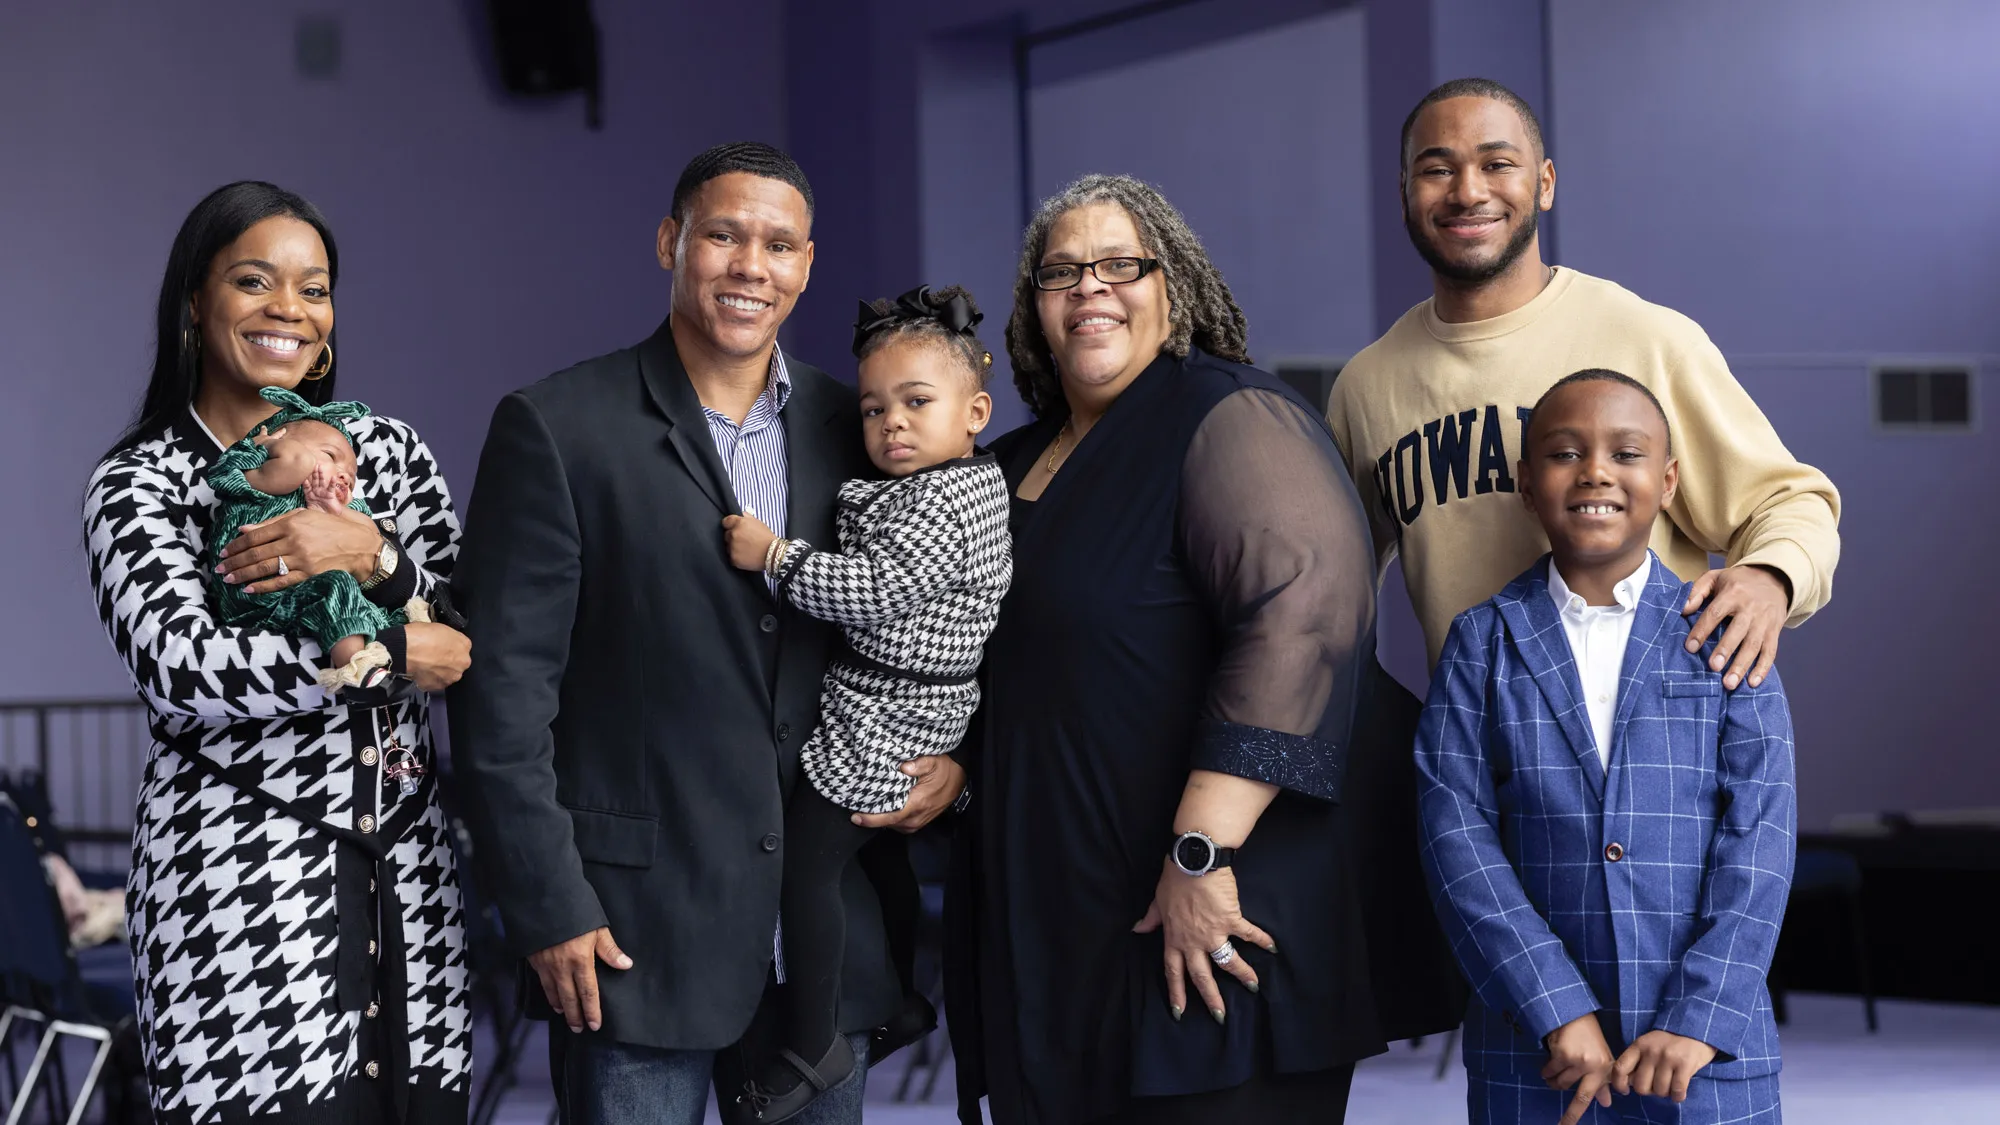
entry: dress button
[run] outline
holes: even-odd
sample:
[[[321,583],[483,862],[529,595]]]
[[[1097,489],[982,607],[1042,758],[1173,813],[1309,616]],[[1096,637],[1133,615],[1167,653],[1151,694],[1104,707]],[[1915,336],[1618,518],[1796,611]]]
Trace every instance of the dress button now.
[[[371,815],[364,814],[358,821],[357,827],[360,832],[366,834],[374,832],[376,824],[375,818]]]
[[[371,1002],[366,1009],[364,1013],[365,1018],[372,1019],[377,1017],[379,1013],[379,1002]]]
[[[787,741],[790,737],[791,731],[790,724],[780,723],[777,729],[777,739],[781,742]]]
[[[373,1079],[379,1077],[380,1071],[379,1062],[371,1061],[364,1066],[364,1072],[368,1078]]]
[[[778,623],[777,618],[773,615],[767,614],[762,616],[759,622],[759,626],[760,630],[766,633],[771,633],[776,631],[778,627]]]
[[[360,760],[362,765],[367,766],[374,766],[378,759],[377,750],[371,746],[369,747],[364,747],[360,753]]]
[[[1625,853],[1623,848],[1618,842],[1611,842],[1605,847],[1604,852],[1607,861],[1615,863],[1622,859]]]
[[[367,951],[370,956],[377,955],[378,946],[376,941],[371,939],[368,943],[367,947]]]
[[[777,834],[766,834],[760,842],[761,849],[767,853],[774,852],[778,849],[780,840]]]

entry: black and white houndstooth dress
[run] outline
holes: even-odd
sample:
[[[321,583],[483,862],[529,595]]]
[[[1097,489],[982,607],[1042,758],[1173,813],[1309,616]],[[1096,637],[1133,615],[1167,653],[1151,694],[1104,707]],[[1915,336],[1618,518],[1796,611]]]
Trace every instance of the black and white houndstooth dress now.
[[[914,781],[898,767],[914,758],[956,750],[980,697],[974,677],[1012,575],[1007,482],[991,454],[983,453],[925,468],[900,479],[847,481],[839,491],[837,517],[840,552],[819,551],[796,539],[778,567],[779,592],[805,613],[843,627],[846,644],[829,665],[822,691],[820,724],[800,753],[802,766],[817,791],[835,804],[868,814],[902,809]]]
[[[199,565],[215,502],[203,477],[221,449],[190,412],[159,436],[102,462],[90,480],[83,510],[92,579],[105,628],[153,714],[151,748],[138,799],[128,906],[142,1041],[155,1118],[162,1122],[464,1122],[471,1048],[461,904],[445,822],[435,797],[435,759],[423,695],[328,698],[314,678],[325,657],[313,641],[217,625]],[[428,451],[407,425],[371,416],[349,424],[358,448],[358,491],[416,569],[415,596],[427,596],[455,559],[459,531],[441,475]],[[407,748],[430,772],[411,795],[385,773],[385,748]]]

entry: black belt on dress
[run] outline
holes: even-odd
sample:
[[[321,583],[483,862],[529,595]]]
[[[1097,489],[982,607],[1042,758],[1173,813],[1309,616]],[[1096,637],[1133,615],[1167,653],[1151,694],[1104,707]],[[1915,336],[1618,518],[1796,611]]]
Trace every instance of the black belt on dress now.
[[[929,674],[895,667],[859,654],[843,639],[831,656],[831,661],[860,670],[909,680],[927,685],[940,686],[959,686],[975,682],[977,678],[976,672],[957,676]]]
[[[182,757],[200,772],[235,789],[241,795],[329,836],[365,857],[381,897],[391,908],[376,911],[382,921],[378,960],[365,953],[366,928],[345,924],[350,920],[342,916],[336,948],[336,993],[340,1011],[361,1011],[373,1002],[372,994],[380,992],[383,1020],[398,1030],[383,1036],[387,1047],[386,1079],[397,1122],[408,1118],[410,1060],[407,1003],[408,981],[401,908],[395,894],[399,873],[389,850],[421,817],[428,804],[435,780],[435,769],[426,769],[414,794],[402,799],[395,814],[382,820],[372,834],[332,825],[294,802],[274,796],[253,781],[239,776],[201,752],[198,737],[184,735],[163,741],[163,746]],[[372,706],[355,706],[348,709],[355,722],[367,721],[373,733]],[[372,967],[378,963],[382,969],[381,980],[373,981]]]

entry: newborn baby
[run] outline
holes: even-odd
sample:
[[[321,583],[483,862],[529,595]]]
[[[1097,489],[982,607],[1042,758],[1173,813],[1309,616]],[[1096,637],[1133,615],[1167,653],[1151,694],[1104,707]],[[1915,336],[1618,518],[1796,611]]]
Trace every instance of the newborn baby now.
[[[428,619],[424,602],[414,599],[404,610],[387,610],[369,601],[352,573],[330,570],[274,592],[251,594],[222,580],[215,570],[222,551],[246,525],[266,522],[309,507],[336,514],[346,508],[369,515],[367,505],[354,495],[357,461],[353,443],[340,422],[368,415],[366,406],[351,401],[312,406],[291,391],[265,387],[259,394],[281,409],[221,455],[207,476],[219,504],[204,562],[221,623],[314,638],[329,654],[333,666],[320,672],[320,684],[329,691],[355,686],[376,687],[389,676],[390,655],[374,637],[385,628]]]

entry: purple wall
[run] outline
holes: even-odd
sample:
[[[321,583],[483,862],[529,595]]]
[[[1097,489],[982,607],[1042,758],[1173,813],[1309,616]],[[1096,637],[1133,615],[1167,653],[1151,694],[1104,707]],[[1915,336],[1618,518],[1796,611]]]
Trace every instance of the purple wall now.
[[[0,586],[18,592],[0,659],[0,698],[80,697],[128,690],[89,603],[77,510],[88,469],[130,415],[150,360],[151,314],[169,243],[186,210],[208,190],[233,178],[268,178],[309,196],[328,214],[345,252],[338,316],[343,391],[413,423],[433,446],[463,502],[493,402],[503,392],[573,362],[643,338],[665,313],[667,280],[653,259],[653,234],[682,163],[702,146],[743,136],[783,140],[784,46],[778,0],[709,5],[597,0],[607,78],[604,131],[587,131],[579,99],[534,106],[504,101],[487,79],[479,5],[360,0],[346,4],[120,5],[114,19],[95,4],[0,4],[0,304],[0,477],[15,482],[5,508],[10,547],[0,554]],[[344,73],[327,82],[295,75],[293,19],[338,10],[345,32]]]
[[[418,425],[463,494],[494,397],[572,361],[640,338],[663,315],[666,287],[650,243],[680,164],[702,145],[747,135],[787,140],[816,182],[818,269],[789,334],[799,353],[843,375],[852,302],[924,281],[969,283],[988,309],[987,340],[999,350],[1021,221],[1013,37],[1125,5],[1122,0],[762,1],[724,6],[599,0],[608,78],[605,132],[585,131],[579,105],[521,106],[491,93],[475,4],[416,5],[360,0],[344,6],[346,73],[323,84],[293,74],[292,19],[312,6],[288,2],[197,17],[147,5],[104,19],[88,4],[0,6],[0,394],[0,469],[19,482],[4,510],[20,547],[0,554],[0,582],[22,591],[0,659],[1,697],[74,696],[124,690],[87,600],[76,520],[77,490],[140,391],[154,289],[172,231],[193,200],[223,180],[256,175],[294,186],[327,209],[348,251],[339,315],[346,390]],[[2000,9],[1979,0],[1871,1],[1369,0],[1335,17],[1302,0],[1218,2],[1112,38],[1123,53],[1035,85],[1038,118],[1065,96],[1129,135],[1101,150],[1161,181],[1189,211],[1244,299],[1259,353],[1348,350],[1429,290],[1395,213],[1395,133],[1410,104],[1436,81],[1475,71],[1503,79],[1543,104],[1558,165],[1562,260],[1689,313],[1708,328],[1796,453],[1830,471],[1848,504],[1835,604],[1786,641],[1784,667],[1798,714],[1805,823],[1857,809],[2000,804],[1979,710],[1999,608],[1976,581],[2000,534],[1958,484],[2000,469],[1992,437],[1884,435],[1869,422],[1866,365],[1878,357],[1969,356],[2000,370],[2000,217],[1979,192],[2000,170],[2000,75],[1987,56],[2000,37]],[[1220,10],[1241,23],[1199,50],[1243,71],[1228,94],[1163,87],[1121,104],[1102,88],[1107,66],[1132,79],[1162,68],[1160,46]],[[1281,286],[1288,210],[1308,243],[1339,258],[1315,292]],[[1410,679],[1415,637],[1394,586],[1385,592],[1384,653]],[[1084,170],[1093,154],[1042,134],[1035,187]],[[1280,8],[1311,16],[1337,51],[1271,29]],[[1289,139],[1292,172],[1255,165],[1255,148]],[[1175,148],[1201,144],[1224,157],[1175,161]],[[1002,426],[1021,417],[1001,379]]]
[[[1124,172],[1156,185],[1181,210],[1223,273],[1249,320],[1252,354],[1265,364],[1282,357],[1331,357],[1344,360],[1372,340],[1371,234],[1366,208],[1355,204],[1368,196],[1364,13],[1350,8],[1091,72],[1038,81],[1030,98],[1031,182],[1037,197],[1052,194],[1083,173]]]
[[[2000,611],[1986,574],[2000,544],[1990,505],[1971,490],[2000,470],[1993,434],[1883,434],[1871,422],[1867,365],[1879,357],[1968,356],[1986,364],[1977,389],[1991,392],[2000,360],[2000,218],[1984,188],[2000,177],[2000,72],[1990,56],[2000,37],[2000,7],[1975,0],[1888,5],[1862,0],[1551,1],[1556,153],[1564,261],[1685,312],[1704,325],[1797,456],[1826,470],[1843,493],[1843,553],[1831,606],[1785,639],[1781,660],[1797,723],[1802,823],[1821,826],[1840,812],[2000,805],[1987,713]]]

